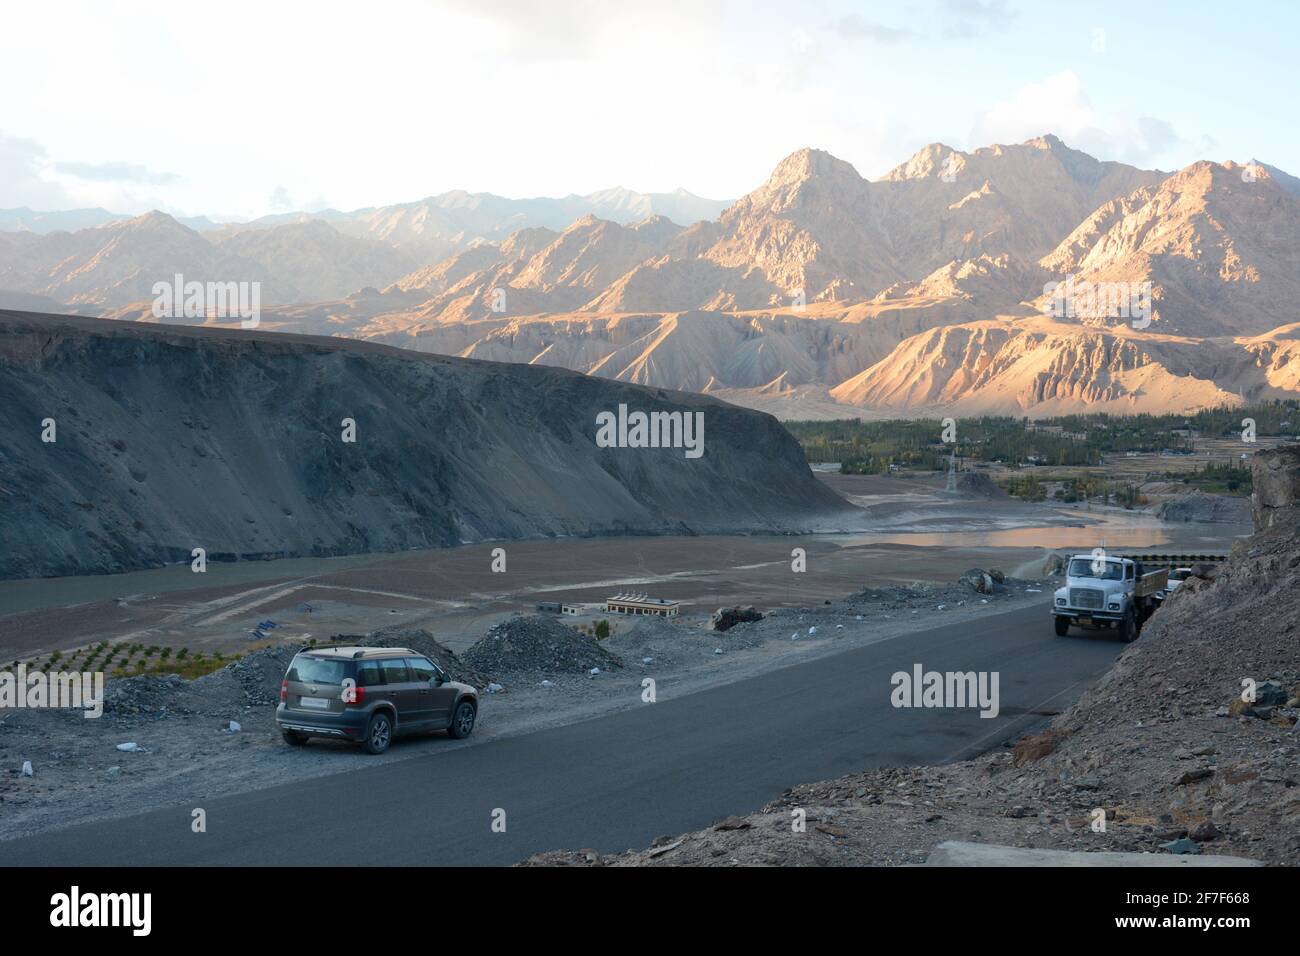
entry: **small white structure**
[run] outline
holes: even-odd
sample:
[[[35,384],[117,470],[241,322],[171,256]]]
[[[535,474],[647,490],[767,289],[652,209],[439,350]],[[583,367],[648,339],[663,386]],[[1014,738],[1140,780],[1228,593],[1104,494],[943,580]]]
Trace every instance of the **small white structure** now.
[[[561,605],[561,613],[565,615],[576,616],[583,613],[584,609],[581,605],[565,603]]]
[[[650,597],[645,594],[620,594],[607,599],[606,612],[630,615],[658,615],[668,617],[679,615],[680,602]]]

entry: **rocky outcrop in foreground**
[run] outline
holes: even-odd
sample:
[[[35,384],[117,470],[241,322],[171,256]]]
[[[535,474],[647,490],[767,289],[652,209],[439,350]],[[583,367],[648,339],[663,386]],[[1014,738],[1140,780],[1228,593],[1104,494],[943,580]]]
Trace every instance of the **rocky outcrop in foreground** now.
[[[1256,528],[1262,530],[1290,521],[1293,529],[1297,513],[1297,504],[1300,500],[1300,445],[1290,445],[1258,452],[1253,458],[1252,467],[1253,490],[1252,495],[1253,518]]]
[[[771,417],[704,397],[614,382],[543,366],[508,365],[435,356],[347,340],[0,312],[0,578],[108,573],[189,561],[195,548],[204,548],[208,561],[406,550],[496,539],[559,535],[774,532],[850,526],[861,515],[812,476],[797,442]],[[597,414],[632,411],[704,414],[704,454],[689,459],[684,449],[597,447]]]
[[[1291,446],[1255,457],[1256,514],[1267,522],[1211,577],[1193,577],[1177,590],[1101,680],[1043,732],[1012,742],[976,760],[935,767],[890,768],[794,787],[754,814],[724,820],[703,831],[660,839],[644,850],[608,855],[586,850],[547,853],[526,861],[533,865],[833,865],[919,863],[942,841],[953,840],[1067,850],[1223,854],[1279,865],[1300,865],[1300,537],[1297,533],[1300,447]],[[805,816],[803,833],[792,827],[798,810]]]

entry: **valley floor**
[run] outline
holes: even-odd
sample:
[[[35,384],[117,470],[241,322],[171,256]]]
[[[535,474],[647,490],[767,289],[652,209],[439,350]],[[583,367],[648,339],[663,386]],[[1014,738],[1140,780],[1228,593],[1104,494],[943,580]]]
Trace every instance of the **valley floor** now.
[[[826,475],[822,479],[864,509],[876,530],[854,535],[719,537],[646,537],[512,542],[398,555],[211,565],[200,589],[186,566],[111,577],[4,582],[0,592],[0,655],[28,659],[105,640],[246,655],[237,664],[199,682],[146,678],[144,689],[99,720],[87,720],[72,711],[0,711],[0,839],[220,793],[236,793],[295,778],[325,775],[566,724],[638,705],[646,675],[680,694],[728,683],[876,641],[1048,600],[1051,582],[1039,582],[1045,549],[1089,549],[1103,540],[1122,546],[1162,545],[1226,550],[1241,529],[1223,525],[1172,524],[1116,509],[1087,513],[1050,506],[945,495],[938,480]],[[538,671],[483,674],[504,687],[501,693],[484,694],[480,725],[471,741],[425,740],[401,742],[379,759],[326,743],[291,752],[273,728],[273,704],[288,656],[305,642],[393,628],[426,630],[450,652],[463,653],[493,625],[531,611],[537,601],[562,601],[588,605],[575,625],[610,618],[614,634],[602,644],[625,664],[598,676]],[[608,595],[632,589],[681,600],[685,610],[678,620],[625,619],[602,612]],[[769,614],[766,620],[721,633],[710,630],[707,615],[718,606],[752,604]],[[955,582],[970,567],[999,568],[1012,578],[1009,589],[982,596]],[[492,547],[507,551],[507,572],[491,572]],[[250,630],[269,617],[280,625],[252,640]],[[792,571],[793,550],[806,551],[806,571]],[[136,742],[143,752],[119,753],[116,744]],[[23,761],[33,762],[33,777],[18,775]]]

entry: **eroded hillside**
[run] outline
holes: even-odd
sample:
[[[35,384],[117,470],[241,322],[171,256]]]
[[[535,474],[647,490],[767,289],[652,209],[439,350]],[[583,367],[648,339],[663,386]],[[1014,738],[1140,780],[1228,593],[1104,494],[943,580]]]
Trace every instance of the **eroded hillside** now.
[[[323,555],[445,546],[484,539],[558,535],[771,531],[846,526],[856,512],[814,479],[795,440],[773,418],[704,397],[607,381],[559,369],[466,361],[345,340],[0,313],[0,404],[7,410],[0,433],[0,577],[112,572],[189,560],[193,548],[204,548],[210,560],[268,556]],[[596,447],[596,416],[622,404],[634,410],[703,413],[703,455],[689,458],[683,448]],[[349,421],[355,425],[355,441],[344,440]]]

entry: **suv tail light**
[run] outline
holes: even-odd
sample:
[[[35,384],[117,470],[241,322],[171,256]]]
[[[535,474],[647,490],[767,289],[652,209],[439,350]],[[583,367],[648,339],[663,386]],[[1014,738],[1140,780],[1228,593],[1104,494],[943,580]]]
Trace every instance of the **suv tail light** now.
[[[280,692],[280,701],[287,701],[288,697],[288,684],[287,680],[282,680]]]
[[[351,700],[345,694],[344,701],[345,706],[363,706],[365,701],[366,688],[361,685],[351,689]]]

